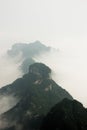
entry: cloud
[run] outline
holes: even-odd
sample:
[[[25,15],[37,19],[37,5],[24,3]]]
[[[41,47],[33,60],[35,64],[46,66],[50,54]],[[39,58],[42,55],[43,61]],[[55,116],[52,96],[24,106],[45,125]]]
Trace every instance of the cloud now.
[[[18,98],[17,98],[12,95],[8,95],[6,96],[0,95],[0,115],[5,112],[7,111],[17,104],[18,100]]]
[[[12,58],[8,57],[5,53],[4,55],[1,55],[0,58],[0,87],[4,86],[11,83],[16,79],[22,75],[22,73],[19,68],[19,67],[22,62],[22,60],[21,55],[17,56],[18,57]]]
[[[12,108],[18,103],[19,99],[18,98],[13,96],[14,95],[0,95],[0,129],[4,129],[4,128],[13,126],[17,123],[14,121],[15,122],[10,122],[7,118],[3,118],[2,114],[6,112]]]

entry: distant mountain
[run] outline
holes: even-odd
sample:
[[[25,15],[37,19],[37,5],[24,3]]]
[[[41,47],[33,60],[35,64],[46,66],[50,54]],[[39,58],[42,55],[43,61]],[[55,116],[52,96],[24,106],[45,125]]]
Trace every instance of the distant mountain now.
[[[34,56],[42,54],[43,52],[47,52],[50,51],[51,48],[46,46],[39,41],[35,41],[37,42],[29,43],[30,44],[24,43],[18,43],[14,44],[10,50],[9,49],[7,53],[9,57],[10,56],[12,58],[19,55],[21,52],[22,56],[22,57],[24,60],[21,66],[20,67],[24,74],[28,72],[29,65],[33,64],[34,62],[35,64],[34,58],[33,60]]]
[[[48,113],[43,122],[43,124],[40,130],[87,130],[87,111],[80,102],[76,101],[77,100],[72,100],[72,101],[68,99],[65,99],[53,107],[49,113]]]
[[[47,66],[45,64],[39,63],[35,63],[31,65],[30,66],[28,71],[30,71],[22,77],[18,79],[11,84],[4,87],[0,89],[0,95],[6,95],[4,96],[13,95],[14,97],[19,99],[15,106],[14,106],[4,113],[0,115],[0,120],[2,124],[3,122],[5,128],[4,128],[0,126],[0,130],[3,128],[3,130],[38,130],[41,124],[43,119],[53,106],[57,103],[61,101],[65,98],[67,98],[71,100],[73,100],[72,96],[65,90],[58,85],[52,80],[50,76],[51,72],[51,69]]]

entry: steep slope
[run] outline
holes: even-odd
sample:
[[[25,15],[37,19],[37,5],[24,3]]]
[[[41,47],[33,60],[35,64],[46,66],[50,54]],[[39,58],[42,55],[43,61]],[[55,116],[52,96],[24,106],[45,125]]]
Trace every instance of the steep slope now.
[[[41,130],[87,130],[87,111],[83,106],[82,104],[75,100],[72,101],[68,99],[65,99],[53,107],[44,120],[43,124],[41,128]]]
[[[29,69],[29,72],[22,77],[23,78],[18,79],[11,84],[0,89],[0,95],[5,95],[5,96],[9,95],[13,95],[15,97],[13,98],[18,98],[18,103],[17,101],[16,105],[6,112],[0,115],[1,123],[5,124],[4,125],[4,127],[10,128],[11,126],[11,130],[15,129],[19,130],[19,126],[21,129],[22,130],[35,130],[33,129],[38,130],[42,121],[43,118],[55,104],[59,102],[65,98],[71,99],[71,100],[73,99],[71,95],[66,91],[58,85],[52,80],[50,76],[51,72],[51,69],[47,66],[41,63],[35,63],[31,65]],[[3,128],[1,125],[0,127]]]

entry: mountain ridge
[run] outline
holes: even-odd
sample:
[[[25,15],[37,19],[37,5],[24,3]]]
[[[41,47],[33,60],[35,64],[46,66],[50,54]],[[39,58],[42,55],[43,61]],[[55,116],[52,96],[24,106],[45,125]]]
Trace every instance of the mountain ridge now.
[[[40,130],[87,130],[87,109],[83,107],[83,105],[79,102],[77,100],[73,100],[66,99],[62,100],[59,104],[58,102],[50,111],[44,119]]]
[[[57,103],[61,101],[61,100],[65,98],[69,98],[69,99],[73,100],[72,96],[66,91],[63,89],[52,80],[50,76],[51,72],[51,70],[49,67],[42,63],[35,63],[31,65],[28,73],[23,76],[22,78],[18,79],[11,84],[6,87],[6,85],[4,88],[0,89],[0,93],[6,94],[8,95],[13,93],[14,97],[19,97],[20,100],[19,101],[15,106],[6,112],[1,115],[0,118],[3,121],[7,119],[8,123],[8,127],[12,127],[11,123],[14,127],[16,130],[16,127],[20,124],[25,128],[27,124],[25,123],[27,122],[31,122],[29,126],[28,127],[32,130],[34,126],[34,123],[36,124],[37,120],[40,122],[43,117],[48,113],[51,108],[52,107]],[[38,128],[40,125],[36,127]],[[34,122],[33,125],[32,122]],[[11,122],[15,122],[13,123]]]

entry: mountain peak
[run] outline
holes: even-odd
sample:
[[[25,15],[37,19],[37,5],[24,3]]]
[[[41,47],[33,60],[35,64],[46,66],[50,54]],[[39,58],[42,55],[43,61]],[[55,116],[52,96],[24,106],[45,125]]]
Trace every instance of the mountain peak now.
[[[35,63],[31,65],[30,65],[29,69],[29,73],[32,74],[34,74],[42,77],[43,78],[49,78],[50,77],[51,69],[49,67],[42,63]]]
[[[22,77],[18,79],[11,84],[2,88],[0,91],[0,94],[6,95],[7,93],[7,96],[11,94],[15,95],[14,96],[14,98],[18,98],[18,101],[15,106],[14,106],[0,115],[1,122],[2,121],[7,120],[8,124],[4,125],[4,129],[2,130],[8,130],[7,128],[11,129],[12,130],[16,130],[20,124],[22,127],[22,129],[20,130],[29,130],[27,129],[34,130],[39,130],[40,127],[43,119],[52,107],[59,102],[65,98],[70,98],[68,99],[73,100],[72,96],[66,91],[58,85],[50,78],[51,70],[49,67],[42,63],[35,63],[31,65],[30,66],[28,71],[30,71]],[[2,127],[0,125],[0,130],[1,130]]]

